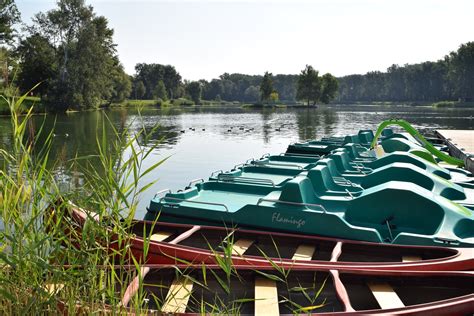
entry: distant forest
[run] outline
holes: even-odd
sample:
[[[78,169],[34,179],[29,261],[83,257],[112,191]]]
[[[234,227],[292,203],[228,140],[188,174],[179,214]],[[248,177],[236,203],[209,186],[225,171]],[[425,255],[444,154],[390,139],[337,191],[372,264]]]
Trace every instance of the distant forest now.
[[[308,104],[333,102],[342,103],[386,101],[403,102],[474,101],[474,42],[468,42],[438,61],[403,66],[393,65],[384,72],[373,71],[363,75],[349,75],[337,79],[328,74],[320,76],[317,71],[308,65],[300,74],[252,75],[225,73],[213,80],[188,81],[183,79],[176,68],[170,65],[138,63],[132,76],[124,72],[113,38],[114,30],[109,26],[107,18],[96,14],[91,6],[87,5],[84,0],[58,0],[56,8],[45,12],[40,12],[33,17],[32,23],[19,32],[17,28],[22,20],[14,0],[5,0],[0,11],[0,94],[13,95],[27,92],[41,101],[47,111],[65,111],[69,109],[81,110],[123,103],[126,99],[151,100],[156,104],[201,104],[201,100],[252,103],[258,102],[291,104],[299,101]]]
[[[474,101],[474,42],[470,42],[460,46],[456,52],[452,52],[443,59],[435,62],[429,61],[417,64],[407,64],[403,66],[395,65],[390,66],[386,72],[369,72],[364,75],[350,75],[339,78],[339,91],[336,102],[383,101],[389,101],[400,102],[457,100]]]
[[[453,100],[474,101],[474,42],[469,42],[460,46],[458,50],[447,55],[444,59],[434,62],[429,61],[417,64],[395,65],[390,66],[386,72],[373,71],[363,75],[356,74],[338,78],[339,84],[339,90],[334,102],[339,103],[389,101],[394,102],[431,102]],[[225,73],[212,81],[199,80],[202,91],[202,99],[207,100],[217,100],[247,102],[256,102],[260,95],[259,88],[263,75],[248,75],[235,73],[231,74]],[[173,67],[155,64],[137,64],[136,73],[132,78],[132,98],[153,98],[153,92],[160,80],[164,81],[165,85],[168,89],[167,97],[185,96],[189,82],[185,81],[180,88],[180,77]],[[273,86],[282,102],[296,102],[296,86],[298,75],[288,75],[278,74],[273,76]]]

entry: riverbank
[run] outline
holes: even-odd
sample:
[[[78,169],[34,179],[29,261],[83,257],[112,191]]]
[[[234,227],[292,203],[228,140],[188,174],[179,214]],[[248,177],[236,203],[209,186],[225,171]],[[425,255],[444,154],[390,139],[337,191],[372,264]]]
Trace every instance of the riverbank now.
[[[242,104],[237,101],[225,101],[205,100],[201,100],[199,104],[197,104],[193,101],[185,98],[177,98],[179,99],[167,100],[164,101],[159,99],[157,100],[125,100],[121,102],[115,103],[108,105],[113,108],[122,107],[145,107],[149,106],[160,107],[169,107],[192,106],[239,106]]]
[[[84,111],[92,111],[109,108],[131,108],[150,107],[161,108],[198,107],[202,106],[221,107],[238,107],[251,109],[274,108],[316,108],[319,106],[309,106],[296,102],[280,102],[272,104],[252,103],[232,101],[201,100],[200,104],[196,104],[191,100],[184,98],[180,98],[172,100],[138,100],[128,99],[121,102],[112,103],[108,104],[104,104],[98,108],[89,109]],[[394,105],[400,105],[419,107],[450,108],[474,108],[474,102],[454,101],[422,102],[403,102],[381,101],[375,101],[371,102],[334,102],[330,105],[339,105],[343,106],[350,105],[396,106]],[[19,108],[19,112],[25,114],[33,106],[33,114],[43,114],[48,112],[45,105],[39,97],[27,97]],[[0,98],[0,116],[10,116],[10,110],[5,99]],[[68,113],[81,111],[67,110]]]
[[[371,105],[384,106],[401,105],[417,107],[417,106],[434,107],[438,108],[443,107],[457,107],[461,108],[470,107],[474,107],[474,101],[469,102],[463,101],[401,101],[397,102],[393,101],[361,101],[345,102],[335,101],[331,104],[344,105]]]

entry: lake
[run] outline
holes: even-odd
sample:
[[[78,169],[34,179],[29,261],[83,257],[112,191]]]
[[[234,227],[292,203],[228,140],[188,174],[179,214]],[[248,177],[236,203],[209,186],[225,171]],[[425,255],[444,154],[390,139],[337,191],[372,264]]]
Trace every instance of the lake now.
[[[173,190],[182,189],[193,179],[207,179],[214,170],[227,170],[251,158],[257,158],[267,153],[276,154],[284,152],[291,142],[315,139],[327,136],[354,133],[361,129],[376,129],[381,121],[391,118],[405,119],[421,130],[446,129],[473,129],[474,108],[442,108],[399,106],[327,106],[314,109],[247,109],[228,107],[144,109],[140,116],[136,110],[127,109],[74,113],[56,116],[34,116],[32,130],[38,130],[44,121],[46,131],[54,128],[52,156],[64,163],[54,166],[56,175],[64,191],[83,184],[82,173],[78,170],[71,173],[65,171],[64,165],[76,156],[80,157],[97,154],[96,135],[103,132],[102,127],[106,123],[105,112],[112,125],[119,130],[131,124],[133,130],[138,130],[141,123],[150,131],[156,124],[160,125],[148,145],[159,143],[153,153],[144,162],[145,168],[162,159],[168,158],[155,172],[147,175],[143,183],[159,179],[142,197],[136,217],[143,217],[149,201],[157,191],[168,188]],[[9,117],[0,117],[0,147],[8,149],[11,145],[11,134]],[[109,126],[104,132],[111,133]]]

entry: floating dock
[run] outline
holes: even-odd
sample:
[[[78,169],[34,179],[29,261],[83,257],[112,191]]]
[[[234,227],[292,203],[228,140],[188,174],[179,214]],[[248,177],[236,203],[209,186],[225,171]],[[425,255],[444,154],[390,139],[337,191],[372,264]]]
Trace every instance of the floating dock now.
[[[470,171],[474,173],[474,130],[437,130],[436,132],[437,136],[444,140],[449,147],[449,151],[452,156],[463,160],[465,164],[465,168]]]

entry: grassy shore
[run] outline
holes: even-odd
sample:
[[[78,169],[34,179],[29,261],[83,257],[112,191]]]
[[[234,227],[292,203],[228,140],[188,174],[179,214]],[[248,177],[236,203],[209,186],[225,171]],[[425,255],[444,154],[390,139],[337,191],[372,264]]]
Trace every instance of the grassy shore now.
[[[90,164],[87,157],[78,157],[73,161],[65,162],[49,155],[54,132],[44,135],[42,129],[36,130],[30,124],[32,110],[20,116],[20,111],[27,108],[24,97],[17,100],[7,99],[7,108],[11,111],[12,149],[7,152],[0,147],[0,221],[3,227],[0,231],[0,315],[50,315],[64,314],[58,309],[60,305],[71,315],[78,313],[78,302],[91,308],[91,312],[107,303],[117,306],[122,294],[116,287],[113,265],[124,265],[127,257],[123,251],[118,251],[115,256],[106,249],[112,241],[111,234],[100,222],[88,221],[83,236],[75,236],[72,229],[64,229],[69,224],[63,212],[57,210],[65,210],[63,201],[70,200],[99,214],[99,220],[106,220],[120,237],[119,242],[126,246],[130,238],[123,229],[129,225],[134,216],[140,193],[148,187],[138,187],[142,175],[153,171],[162,161],[146,168],[142,165],[144,158],[154,150],[155,145],[144,147],[142,141],[148,144],[149,134],[144,129],[132,134],[128,128],[116,130],[112,127],[114,135],[105,135],[105,130],[98,131],[96,139],[99,149],[97,156],[101,163],[97,165]],[[84,175],[85,182],[81,187],[69,192],[61,192],[58,176],[54,170],[58,166],[67,173],[79,168]],[[47,206],[53,203],[58,207],[55,213]],[[126,161],[122,160],[124,151],[131,152]],[[123,272],[132,274],[137,272],[136,268]]]
[[[361,102],[363,101],[351,102],[342,102],[334,101],[333,104],[348,105],[377,105],[386,106],[399,105],[416,106],[441,107],[474,107],[474,102],[456,101],[439,101],[435,102],[431,101],[402,101],[398,102],[390,101],[369,101]]]
[[[184,98],[179,98],[172,100],[127,100],[117,103],[113,103],[109,106],[114,107],[147,107],[151,106],[156,107],[169,107],[192,106],[238,106],[242,104],[239,102],[218,101],[212,100],[201,100],[197,105],[191,100]]]

